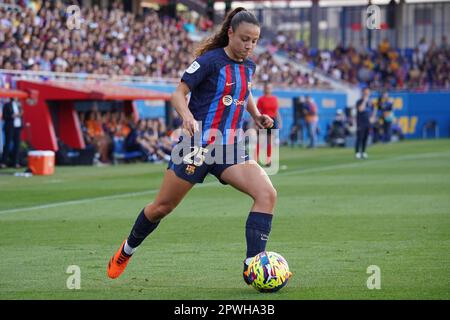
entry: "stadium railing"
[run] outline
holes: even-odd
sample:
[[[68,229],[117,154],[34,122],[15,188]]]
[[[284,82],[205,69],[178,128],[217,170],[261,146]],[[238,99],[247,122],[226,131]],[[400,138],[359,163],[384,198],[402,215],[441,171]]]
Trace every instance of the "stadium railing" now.
[[[147,77],[141,76],[114,75],[98,74],[76,73],[41,71],[15,70],[0,69],[0,75],[10,75],[14,81],[19,80],[74,80],[83,81],[87,80],[115,82],[144,83],[175,83],[180,82],[178,78]]]

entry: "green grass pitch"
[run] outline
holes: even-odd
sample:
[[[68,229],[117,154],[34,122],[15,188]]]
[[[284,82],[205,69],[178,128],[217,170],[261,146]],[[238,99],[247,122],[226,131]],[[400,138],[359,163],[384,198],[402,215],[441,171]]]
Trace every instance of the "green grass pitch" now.
[[[244,226],[252,200],[230,187],[223,186],[212,177],[194,188],[180,205],[139,248],[122,277],[113,281],[106,277],[106,266],[110,257],[128,234],[141,208],[154,199],[166,165],[132,164],[104,167],[57,167],[53,176],[13,177],[11,168],[0,172],[0,299],[288,299],[450,299],[450,140],[414,141],[369,147],[369,160],[354,160],[352,149],[321,149],[313,150],[281,148],[281,165],[287,166],[271,179],[278,192],[278,201],[267,250],[279,252],[287,259],[294,276],[285,288],[275,294],[262,294],[244,284],[241,272],[245,249]],[[81,271],[81,289],[69,290],[65,283],[71,275],[66,269],[71,265],[78,265]],[[369,290],[367,267],[377,265],[381,270],[380,289]]]

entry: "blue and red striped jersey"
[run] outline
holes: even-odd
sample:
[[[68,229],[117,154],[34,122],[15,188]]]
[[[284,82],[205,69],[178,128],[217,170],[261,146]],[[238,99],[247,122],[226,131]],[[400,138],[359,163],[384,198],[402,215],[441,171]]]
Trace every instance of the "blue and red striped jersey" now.
[[[202,130],[202,144],[205,145],[215,142],[221,144],[233,144],[236,140],[236,130],[242,129],[243,123],[243,116],[247,103],[251,87],[252,77],[255,71],[256,67],[255,63],[251,60],[247,59],[240,63],[229,58],[224,49],[225,48],[217,48],[207,52],[199,57],[191,64],[182,77],[181,81],[185,82],[191,91],[191,95],[189,103],[189,108],[196,120],[201,122]],[[217,131],[220,131],[222,138],[222,142],[216,141],[216,137],[220,137]]]

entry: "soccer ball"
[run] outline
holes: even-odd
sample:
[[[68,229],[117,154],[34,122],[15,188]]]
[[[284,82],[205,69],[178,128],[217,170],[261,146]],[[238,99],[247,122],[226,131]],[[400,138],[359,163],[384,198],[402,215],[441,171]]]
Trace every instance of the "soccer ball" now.
[[[276,292],[286,285],[291,275],[287,261],[279,254],[275,252],[264,251],[255,256],[251,261],[248,268],[248,276],[253,287],[260,292]]]

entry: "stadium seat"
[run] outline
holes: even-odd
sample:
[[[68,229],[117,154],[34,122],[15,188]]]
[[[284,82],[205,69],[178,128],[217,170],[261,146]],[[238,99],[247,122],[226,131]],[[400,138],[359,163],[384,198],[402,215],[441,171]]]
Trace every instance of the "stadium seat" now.
[[[114,137],[113,152],[113,164],[117,164],[121,161],[128,161],[130,160],[142,158],[144,156],[143,152],[139,151],[131,151],[129,152],[125,150],[124,138],[122,138]]]

